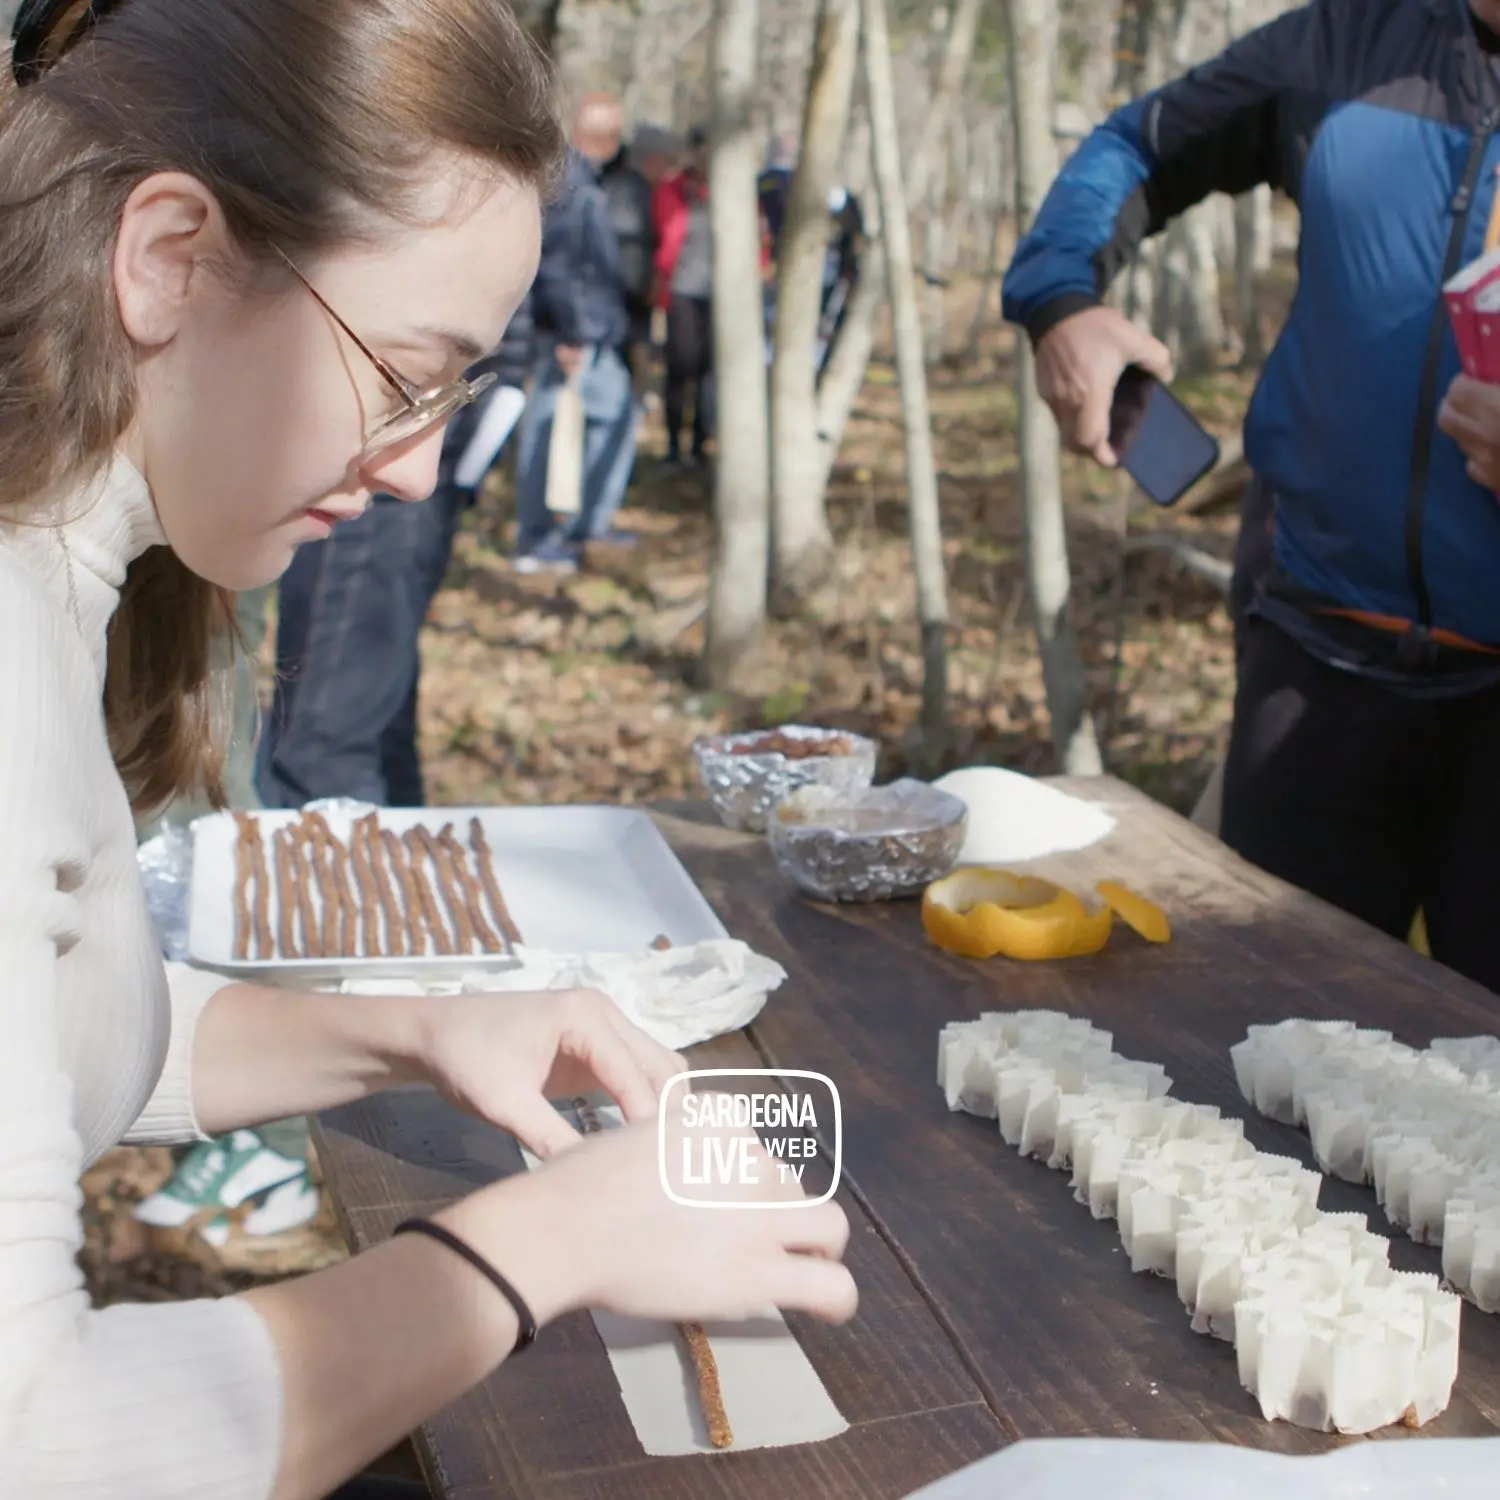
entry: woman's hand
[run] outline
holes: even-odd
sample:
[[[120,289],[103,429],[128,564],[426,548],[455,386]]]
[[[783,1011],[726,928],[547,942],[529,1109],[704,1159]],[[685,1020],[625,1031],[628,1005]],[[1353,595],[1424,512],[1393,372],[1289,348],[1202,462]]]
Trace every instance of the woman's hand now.
[[[1457,443],[1467,460],[1467,473],[1472,480],[1490,490],[1500,492],[1500,386],[1477,381],[1465,375],[1459,375],[1451,385],[1438,415],[1438,428]]]
[[[479,993],[433,998],[425,1008],[420,1049],[421,1071],[450,1102],[513,1133],[543,1161],[583,1139],[553,1108],[548,1099],[603,1089],[617,1101],[628,1121],[654,1120],[663,1087],[672,1076],[688,1068],[684,1058],[652,1040],[599,991],[589,990],[525,993]]]
[[[675,1203],[662,1188],[661,1152],[678,1159],[685,1126],[669,1114],[661,1141],[656,1122],[603,1131],[535,1171],[510,1177],[459,1202],[437,1216],[505,1274],[527,1300],[540,1325],[574,1308],[597,1307],[634,1317],[682,1321],[740,1320],[774,1307],[799,1310],[836,1325],[850,1320],[858,1307],[858,1290],[842,1259],[850,1235],[847,1217],[835,1202],[789,1206],[808,1197],[794,1179],[783,1182],[772,1160],[752,1136],[746,1139],[757,1180],[726,1191],[740,1205],[730,1211]],[[692,1134],[743,1135],[726,1128]]]

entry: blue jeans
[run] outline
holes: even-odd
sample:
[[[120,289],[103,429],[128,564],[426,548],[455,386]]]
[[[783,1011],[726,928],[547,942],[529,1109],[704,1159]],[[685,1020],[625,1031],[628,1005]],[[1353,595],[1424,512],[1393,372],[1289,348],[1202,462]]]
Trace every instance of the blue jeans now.
[[[569,542],[577,543],[606,536],[629,485],[635,457],[635,404],[631,373],[619,350],[600,347],[594,362],[583,370],[581,387],[585,419],[582,508],[566,527],[550,513],[546,501],[548,456],[557,397],[566,380],[549,344],[544,345],[534,365],[532,393],[518,437],[518,555],[533,551],[547,536],[561,529]]]
[[[294,808],[319,797],[344,796],[395,807],[425,805],[424,790],[416,742],[419,669],[418,636],[433,597],[446,572],[465,497],[445,484],[427,501],[413,504],[378,495],[361,518],[340,525],[328,539],[302,546],[280,584],[275,693],[257,751],[257,789],[267,807]]]

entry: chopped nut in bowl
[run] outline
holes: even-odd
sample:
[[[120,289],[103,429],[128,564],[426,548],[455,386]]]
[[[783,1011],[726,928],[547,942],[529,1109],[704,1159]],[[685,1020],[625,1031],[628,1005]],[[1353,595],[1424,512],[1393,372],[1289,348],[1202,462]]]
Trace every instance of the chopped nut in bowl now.
[[[876,742],[852,732],[787,724],[776,729],[701,738],[692,746],[702,782],[721,820],[730,828],[759,833],[766,831],[768,815],[786,795],[802,786],[820,785],[851,793],[868,787],[874,778],[877,752]]]
[[[792,792],[774,811],[768,826],[768,842],[779,869],[802,890],[817,899],[839,901],[880,901],[919,894],[928,884],[950,872],[963,845],[968,811],[961,799],[921,781],[907,778],[850,793],[814,785]]]

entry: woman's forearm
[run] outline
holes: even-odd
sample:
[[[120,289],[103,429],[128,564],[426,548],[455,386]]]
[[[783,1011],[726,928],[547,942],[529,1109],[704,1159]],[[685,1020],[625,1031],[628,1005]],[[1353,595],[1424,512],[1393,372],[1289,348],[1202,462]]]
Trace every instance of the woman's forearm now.
[[[193,1112],[208,1135],[329,1108],[420,1078],[425,1016],[433,1002],[429,998],[315,994],[247,985],[230,985],[213,996],[198,1022],[193,1051]]]
[[[283,1370],[283,1446],[274,1500],[318,1500],[499,1366],[516,1341],[519,1323],[507,1299],[454,1252],[424,1237],[406,1234],[327,1271],[243,1294],[268,1324]],[[435,1217],[472,1244],[504,1244],[504,1258],[496,1266],[521,1291],[540,1326],[572,1304],[571,1271],[557,1252],[558,1236],[530,1181],[524,1177],[486,1201],[464,1200]]]

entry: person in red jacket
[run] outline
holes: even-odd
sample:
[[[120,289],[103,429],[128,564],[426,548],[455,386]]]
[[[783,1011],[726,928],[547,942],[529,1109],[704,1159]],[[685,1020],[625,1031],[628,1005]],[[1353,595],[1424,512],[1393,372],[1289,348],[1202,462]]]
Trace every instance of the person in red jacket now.
[[[662,181],[655,191],[657,305],[665,309],[667,321],[665,403],[669,464],[682,463],[681,440],[687,399],[691,388],[693,405],[691,462],[696,466],[703,462],[706,441],[713,429],[712,238],[708,204],[707,135],[701,127],[689,133],[687,158],[682,168]]]

